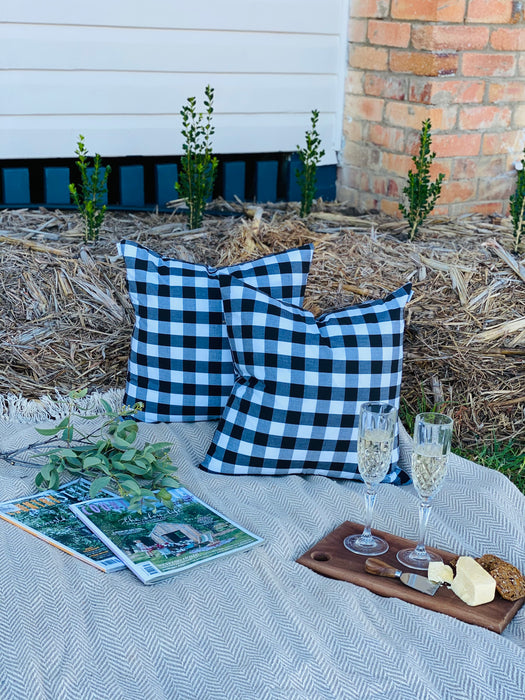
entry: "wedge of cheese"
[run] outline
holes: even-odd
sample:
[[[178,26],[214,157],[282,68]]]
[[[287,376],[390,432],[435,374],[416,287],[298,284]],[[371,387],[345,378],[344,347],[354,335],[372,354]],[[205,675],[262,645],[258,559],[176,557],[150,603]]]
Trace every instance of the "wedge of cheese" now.
[[[470,606],[476,606],[490,602],[495,598],[496,584],[495,579],[476,562],[472,557],[464,556],[458,558],[456,566],[456,573],[450,589],[464,602]]]
[[[452,583],[454,575],[451,567],[441,562],[430,562],[428,568],[428,579],[433,582],[438,583]]]

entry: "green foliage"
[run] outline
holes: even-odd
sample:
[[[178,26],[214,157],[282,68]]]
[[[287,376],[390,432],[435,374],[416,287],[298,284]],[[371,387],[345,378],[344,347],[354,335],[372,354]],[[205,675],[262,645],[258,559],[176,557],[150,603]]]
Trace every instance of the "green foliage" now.
[[[514,240],[514,253],[518,253],[519,246],[521,241],[521,237],[525,230],[525,148],[524,155],[520,163],[521,168],[517,170],[517,180],[515,193],[510,198],[510,213],[513,226]]]
[[[454,447],[454,452],[485,467],[497,470],[509,478],[522,493],[525,493],[525,455],[523,452],[523,447],[511,440],[504,443],[498,442],[495,437],[490,445],[472,446],[468,448]]]
[[[173,475],[176,470],[169,456],[170,443],[160,442],[137,447],[135,443],[138,431],[138,424],[131,420],[122,420],[136,413],[140,406],[131,408],[123,406],[119,411],[112,410],[109,404],[103,400],[105,415],[102,426],[87,435],[73,425],[74,415],[88,421],[99,417],[88,413],[73,403],[69,413],[59,424],[52,428],[40,428],[36,431],[46,439],[30,445],[30,450],[36,450],[34,457],[44,457],[46,461],[44,465],[40,461],[25,461],[15,456],[26,449],[0,454],[0,457],[16,464],[39,468],[35,481],[36,487],[54,489],[59,486],[61,474],[66,471],[78,477],[83,476],[91,481],[90,497],[94,497],[105,488],[116,489],[120,495],[128,499],[132,510],[140,511],[160,500],[164,505],[171,506],[171,496],[167,488],[180,486]],[[86,394],[86,389],[69,395],[73,399],[83,398]]]
[[[409,239],[412,241],[416,235],[420,226],[434,207],[441,192],[441,184],[444,178],[444,174],[440,173],[434,182],[430,182],[430,167],[436,154],[430,150],[431,144],[431,119],[426,119],[422,124],[419,153],[411,158],[415,167],[415,171],[411,170],[408,174],[408,182],[403,191],[408,201],[408,206],[400,203],[399,208],[410,226]]]
[[[181,170],[178,181],[175,185],[176,190],[185,201],[189,209],[189,225],[192,230],[201,226],[207,199],[212,196],[217,171],[218,161],[212,154],[211,138],[215,130],[212,123],[214,90],[208,85],[205,89],[204,105],[206,109],[206,115],[197,112],[196,97],[188,97],[186,105],[182,108],[181,113],[183,128],[181,133],[185,140],[183,147],[184,154],[181,159]]]
[[[316,175],[317,168],[321,159],[325,155],[325,151],[320,148],[321,144],[320,136],[317,130],[319,115],[319,110],[312,110],[311,119],[311,130],[305,132],[305,136],[306,144],[304,149],[297,145],[299,159],[302,167],[295,170],[295,176],[301,190],[301,201],[300,216],[303,217],[307,216],[311,210],[317,182]]]
[[[81,182],[79,191],[73,182],[69,186],[69,190],[74,202],[78,209],[84,223],[84,238],[85,242],[93,241],[98,239],[107,206],[103,202],[103,198],[107,191],[107,182],[111,169],[109,165],[104,168],[100,165],[100,154],[95,154],[93,164],[90,163],[83,135],[79,135],[76,153],[78,157],[77,164],[80,174]],[[87,170],[92,167],[91,175]]]

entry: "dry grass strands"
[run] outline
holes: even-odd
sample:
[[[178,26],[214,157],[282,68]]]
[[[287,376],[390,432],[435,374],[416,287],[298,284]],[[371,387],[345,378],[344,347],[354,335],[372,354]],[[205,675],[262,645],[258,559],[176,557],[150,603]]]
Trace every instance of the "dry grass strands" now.
[[[2,352],[0,395],[14,394],[32,399],[87,386],[92,391],[124,387],[133,314],[126,292],[124,266],[116,251],[116,241],[128,237],[165,255],[218,267],[233,264],[312,242],[316,248],[304,306],[316,314],[381,296],[410,280],[415,292],[407,311],[403,397],[412,413],[435,405],[454,414],[459,438],[466,444],[513,438],[525,445],[525,281],[520,277],[521,264],[506,253],[512,245],[512,231],[508,221],[471,216],[455,221],[440,218],[426,223],[419,240],[408,243],[403,223],[378,216],[348,216],[343,207],[322,205],[306,221],[298,219],[294,205],[261,208],[232,205],[228,207],[246,215],[239,217],[207,217],[201,230],[187,231],[184,216],[172,214],[107,213],[100,241],[85,247],[77,213],[21,210],[0,210],[0,341]]]

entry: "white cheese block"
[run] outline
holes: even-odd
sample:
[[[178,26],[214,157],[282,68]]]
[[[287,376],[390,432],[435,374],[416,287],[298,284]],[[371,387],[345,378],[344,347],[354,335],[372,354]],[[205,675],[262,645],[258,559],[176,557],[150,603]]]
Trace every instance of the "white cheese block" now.
[[[441,562],[430,562],[428,568],[428,579],[433,582],[438,583],[452,583],[454,576],[452,568],[448,565]]]
[[[490,602],[495,598],[496,584],[495,579],[476,562],[472,557],[464,556],[458,558],[456,566],[456,575],[454,578],[451,589],[463,602],[470,606],[476,606]]]

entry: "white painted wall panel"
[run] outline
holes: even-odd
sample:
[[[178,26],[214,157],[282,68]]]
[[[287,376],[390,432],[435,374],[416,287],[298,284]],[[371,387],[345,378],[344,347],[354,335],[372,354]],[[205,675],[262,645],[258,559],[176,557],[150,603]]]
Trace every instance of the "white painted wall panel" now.
[[[88,148],[105,156],[150,155],[179,155],[182,151],[180,111],[188,96],[195,95],[201,101],[206,84],[215,87],[214,148],[217,153],[294,151],[310,124],[310,112],[315,108],[321,111],[320,130],[326,152],[324,163],[335,163],[341,139],[344,70],[346,51],[347,0],[230,0],[223,2],[204,0],[196,4],[159,0],[154,3],[92,0],[88,7],[61,0],[19,0],[15,3],[0,0],[0,159],[72,157],[79,132],[85,135]]]
[[[97,151],[107,157],[126,155],[174,155],[182,153],[180,131],[174,129],[172,116],[152,115],[148,118],[149,129],[143,129],[143,117],[131,115],[93,116],[62,115],[58,116],[42,116],[37,119],[24,117],[0,117],[0,153],[9,151],[30,153],[32,158],[48,158],[50,152],[56,153],[59,145],[65,143],[68,149],[62,156],[71,158],[79,133],[90,135],[86,139],[90,152]],[[297,137],[298,127],[297,115],[269,114],[255,114],[248,119],[243,115],[220,115],[214,120],[216,131],[214,141],[217,153],[250,153],[247,148],[232,149],[232,143],[248,144],[253,142],[253,131],[257,131],[256,150],[250,151],[260,153],[275,151],[276,140],[290,145],[284,152],[293,152],[298,142],[302,143],[302,136]],[[321,115],[319,130],[323,142],[327,143],[332,133],[338,128],[333,115]],[[56,144],[57,148],[50,148],[50,144]],[[330,163],[329,159],[325,158],[323,163]]]
[[[67,24],[87,26],[159,27],[190,29],[206,28],[220,30],[288,32],[305,32],[334,34],[334,25],[342,19],[346,27],[348,16],[342,2],[335,0],[199,0],[192,2],[185,0],[153,0],[149,2],[142,0],[90,0],[89,4],[65,0],[1,0],[0,7],[2,22],[51,24],[58,25]]]
[[[110,70],[219,73],[223,72],[256,73],[323,74],[333,74],[338,58],[338,37],[326,35],[216,31],[150,29],[0,24],[0,65],[6,69],[27,70],[35,69],[35,57],[39,56],[38,66],[40,70]]]
[[[180,107],[188,95],[196,93],[200,100],[208,75],[177,74],[175,86],[173,74],[141,72],[87,72],[79,82],[75,72],[47,71],[44,84],[41,71],[25,71],[18,73],[0,71],[0,114],[135,114],[171,114],[177,120]],[[322,111],[330,111],[332,95],[336,86],[333,76],[275,75],[253,74],[243,89],[239,90],[239,76],[232,74],[216,74],[211,81],[215,90],[214,104],[218,114],[305,113],[317,106]]]

